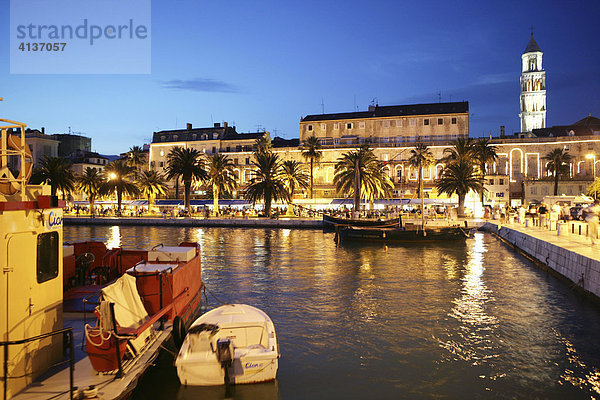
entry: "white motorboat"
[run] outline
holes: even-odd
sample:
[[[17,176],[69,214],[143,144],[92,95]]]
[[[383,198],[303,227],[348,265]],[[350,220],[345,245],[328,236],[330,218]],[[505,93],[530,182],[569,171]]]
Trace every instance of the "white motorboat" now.
[[[229,304],[212,310],[199,317],[190,327],[175,362],[179,379],[183,385],[202,386],[254,383],[274,380],[278,367],[279,349],[274,326],[268,315],[255,307],[243,304]]]

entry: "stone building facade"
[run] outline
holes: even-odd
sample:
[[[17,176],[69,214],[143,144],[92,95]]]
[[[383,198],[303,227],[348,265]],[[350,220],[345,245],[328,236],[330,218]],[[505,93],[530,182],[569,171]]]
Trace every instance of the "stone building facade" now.
[[[434,142],[454,140],[460,137],[467,137],[469,133],[469,107],[468,102],[452,102],[446,103],[419,104],[390,106],[370,106],[367,111],[359,112],[307,115],[300,120],[300,142],[303,143],[309,136],[315,136],[326,146],[339,146],[369,143],[376,145],[401,145],[420,141],[429,142]]]

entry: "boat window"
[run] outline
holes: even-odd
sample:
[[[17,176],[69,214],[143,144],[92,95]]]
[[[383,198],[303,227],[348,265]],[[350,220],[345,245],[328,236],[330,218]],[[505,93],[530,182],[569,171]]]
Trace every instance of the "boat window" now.
[[[42,283],[57,277],[58,273],[59,237],[58,232],[41,233],[37,239],[37,279],[38,283]]]

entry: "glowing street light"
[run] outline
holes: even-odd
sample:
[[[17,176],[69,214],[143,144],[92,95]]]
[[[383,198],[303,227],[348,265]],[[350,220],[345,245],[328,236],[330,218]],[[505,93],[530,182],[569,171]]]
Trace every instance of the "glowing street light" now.
[[[594,199],[597,199],[597,194],[596,175],[595,165],[596,163],[595,154],[587,154],[586,157],[588,159],[593,159],[593,171],[594,189]]]
[[[117,175],[113,172],[109,174],[109,180],[112,180],[117,178]]]

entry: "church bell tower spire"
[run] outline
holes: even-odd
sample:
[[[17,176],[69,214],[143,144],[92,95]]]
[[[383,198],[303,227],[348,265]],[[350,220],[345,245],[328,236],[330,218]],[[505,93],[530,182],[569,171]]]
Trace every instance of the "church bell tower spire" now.
[[[532,30],[530,39],[522,56],[522,71],[520,81],[521,85],[520,106],[521,132],[530,132],[534,129],[542,128],[546,128],[546,101],[545,72],[542,67],[542,58],[543,54],[534,38]]]

